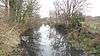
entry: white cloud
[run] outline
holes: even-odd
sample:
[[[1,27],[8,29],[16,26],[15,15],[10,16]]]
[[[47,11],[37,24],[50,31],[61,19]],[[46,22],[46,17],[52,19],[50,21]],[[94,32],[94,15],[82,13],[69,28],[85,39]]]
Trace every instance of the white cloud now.
[[[89,9],[86,13],[87,15],[94,16],[100,16],[100,0],[89,0],[90,4],[91,2],[90,6],[91,4],[91,8],[89,8]]]
[[[49,11],[54,9],[53,5],[53,1],[55,0],[40,0],[40,7],[41,5],[40,11],[41,17],[48,17],[49,15]]]

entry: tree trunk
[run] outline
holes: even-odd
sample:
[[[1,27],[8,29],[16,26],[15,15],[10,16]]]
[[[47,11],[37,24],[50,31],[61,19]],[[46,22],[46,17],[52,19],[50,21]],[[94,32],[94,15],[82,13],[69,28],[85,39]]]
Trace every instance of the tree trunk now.
[[[9,0],[5,0],[5,16],[9,16]]]

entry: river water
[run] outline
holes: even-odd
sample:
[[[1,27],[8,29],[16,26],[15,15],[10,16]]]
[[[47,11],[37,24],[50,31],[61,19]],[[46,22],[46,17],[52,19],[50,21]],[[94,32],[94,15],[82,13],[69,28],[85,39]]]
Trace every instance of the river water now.
[[[32,30],[31,34],[33,35],[31,37],[29,33],[30,38],[29,36],[29,38],[25,37],[26,40],[22,40],[24,41],[22,44],[24,43],[25,44],[24,47],[27,51],[29,56],[34,56],[35,53],[35,56],[88,56],[83,54],[85,53],[81,50],[78,50],[72,47],[69,47],[67,40],[66,38],[65,40],[65,36],[64,36],[58,32],[55,28],[52,28],[48,25],[42,24],[42,26],[40,26],[40,27],[37,31],[33,30]]]
[[[66,49],[64,48],[66,48],[65,44],[63,40],[64,39],[60,37],[62,37],[59,33],[58,34],[54,28],[50,28],[50,26],[49,25],[45,25],[43,24],[40,28],[38,32],[40,33],[40,40],[39,44],[40,42],[39,50],[41,51],[38,52],[38,56],[66,56],[66,52],[65,54]]]
[[[50,32],[50,26],[49,25],[45,25],[43,24],[40,28],[39,30],[40,34],[40,43],[39,50],[40,48],[39,55],[37,56],[52,56],[53,50],[52,52],[52,47],[50,46],[51,42],[51,39],[49,38]]]
[[[39,44],[40,42],[39,50],[41,51],[38,52],[38,56],[86,56],[88,55],[85,55],[83,51],[82,50],[78,50],[72,47],[69,47],[68,44],[67,39],[64,38],[66,37],[61,34],[57,32],[55,28],[52,28],[48,25],[43,24],[39,29],[38,31],[40,34],[40,39],[39,37],[40,41]]]

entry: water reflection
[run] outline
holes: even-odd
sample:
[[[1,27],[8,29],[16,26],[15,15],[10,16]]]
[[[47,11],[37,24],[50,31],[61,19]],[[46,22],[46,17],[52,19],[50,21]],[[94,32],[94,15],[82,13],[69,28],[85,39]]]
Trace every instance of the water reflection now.
[[[41,33],[40,36],[41,36],[40,41],[40,48],[39,46],[40,49],[39,56],[66,56],[66,43],[63,38],[63,36],[62,36],[58,33],[56,32],[55,28],[50,28],[50,26],[48,25],[44,25],[44,24],[40,27],[39,32]]]
[[[53,50],[52,52],[52,47],[50,46],[51,42],[50,38],[49,40],[50,30],[50,26],[49,25],[45,25],[43,24],[40,28],[39,30],[40,34],[40,44],[39,49],[40,47],[39,55],[37,56],[52,56]]]
[[[25,34],[24,35],[22,38],[21,43],[22,44],[24,49],[25,49],[28,54],[25,55],[28,56],[88,56],[83,54],[85,53],[81,50],[78,50],[73,47],[70,47],[68,42],[66,38],[66,36],[65,36],[62,34],[61,34],[58,32],[57,31],[55,28],[52,28],[48,25],[43,24],[37,31],[35,30],[34,29]]]

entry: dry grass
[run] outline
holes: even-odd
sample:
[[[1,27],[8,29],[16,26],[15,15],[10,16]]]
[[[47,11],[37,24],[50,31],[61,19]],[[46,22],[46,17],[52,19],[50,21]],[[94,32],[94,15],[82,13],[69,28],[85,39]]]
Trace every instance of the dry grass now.
[[[9,27],[7,23],[4,22],[4,20],[0,19],[0,46],[6,55],[8,55],[8,53],[12,51],[12,47],[16,47],[20,41],[19,40],[19,34],[13,27]]]

